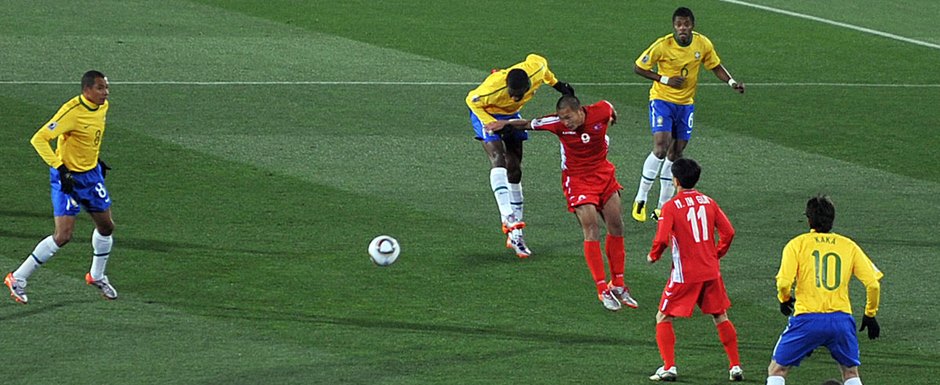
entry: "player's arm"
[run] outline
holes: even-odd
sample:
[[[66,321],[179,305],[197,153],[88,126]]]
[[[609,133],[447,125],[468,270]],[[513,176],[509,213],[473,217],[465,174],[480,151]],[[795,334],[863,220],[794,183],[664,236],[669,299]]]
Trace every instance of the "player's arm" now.
[[[650,251],[647,257],[647,262],[652,263],[658,261],[661,257],[668,244],[669,238],[672,232],[673,224],[673,210],[671,210],[669,206],[664,206],[662,212],[662,216],[658,223],[657,231]]]
[[[471,110],[484,125],[496,121],[497,119],[487,112],[484,108],[487,102],[487,96],[482,96],[478,95],[477,90],[473,90],[468,95],[465,101],[470,110]]]
[[[63,105],[53,118],[37,130],[30,140],[30,143],[46,164],[47,163],[50,167],[57,168],[63,166],[63,161],[56,154],[50,142],[54,140],[61,135],[71,130],[74,126],[74,114],[67,113],[72,109],[67,105]]]
[[[644,78],[667,85],[674,88],[681,88],[685,81],[685,77],[680,76],[668,77],[670,76],[661,75],[651,70],[643,68],[635,64],[634,68],[634,72]]]
[[[726,215],[718,205],[713,201],[716,211],[715,225],[718,231],[719,241],[717,248],[717,255],[719,259],[726,255],[729,249],[735,234],[735,230]]]
[[[495,133],[501,132],[504,130],[518,129],[527,130],[532,130],[533,128],[530,120],[523,119],[512,119],[508,120],[498,120],[485,124],[484,127],[486,130]]]
[[[864,285],[866,289],[866,299],[865,316],[874,317],[877,313],[880,303],[880,279],[883,275],[863,251],[860,248],[856,250],[858,262],[853,265],[853,273]]]
[[[718,64],[718,65],[711,69],[717,78],[723,82],[728,83],[736,92],[741,93],[745,93],[745,87],[743,83],[739,83],[735,81],[727,70],[722,64]]]
[[[777,298],[782,303],[790,301],[791,297],[792,287],[796,277],[797,271],[797,264],[798,240],[791,240],[785,247],[782,253],[780,267],[776,276]]]

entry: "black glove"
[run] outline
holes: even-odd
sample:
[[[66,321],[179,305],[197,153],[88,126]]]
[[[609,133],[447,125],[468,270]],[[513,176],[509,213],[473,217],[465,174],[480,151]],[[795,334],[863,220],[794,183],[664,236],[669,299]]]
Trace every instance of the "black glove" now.
[[[573,87],[569,84],[564,82],[559,81],[552,87],[555,89],[563,95],[570,95],[574,96],[575,95],[575,91]]]
[[[861,323],[860,332],[868,329],[868,335],[869,339],[875,339],[879,338],[880,334],[880,327],[877,321],[874,317],[863,316]]]
[[[104,161],[99,158],[98,162],[101,169],[102,179],[106,178],[108,171],[112,168],[108,166]]]
[[[72,173],[68,169],[64,164],[58,167],[59,176],[61,188],[61,191],[66,194],[71,194],[74,190],[74,181]]]
[[[794,311],[795,297],[791,297],[791,299],[785,302],[780,303],[780,311],[783,315],[788,316],[792,315]]]

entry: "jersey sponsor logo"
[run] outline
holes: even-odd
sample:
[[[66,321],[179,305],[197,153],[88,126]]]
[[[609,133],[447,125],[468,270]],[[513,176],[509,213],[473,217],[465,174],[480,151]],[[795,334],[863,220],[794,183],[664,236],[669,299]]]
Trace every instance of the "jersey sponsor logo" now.
[[[562,134],[565,135],[576,135],[579,134],[575,131],[562,131]]]
[[[54,130],[57,126],[57,122],[50,122],[47,127],[48,127],[49,130]]]

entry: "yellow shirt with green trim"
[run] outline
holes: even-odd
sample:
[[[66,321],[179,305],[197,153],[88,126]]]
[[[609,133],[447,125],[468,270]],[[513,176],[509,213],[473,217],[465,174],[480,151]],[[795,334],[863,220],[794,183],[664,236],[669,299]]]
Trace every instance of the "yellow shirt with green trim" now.
[[[677,89],[659,82],[654,82],[650,90],[650,100],[662,100],[681,105],[693,104],[697,88],[699,70],[702,65],[708,70],[712,70],[721,63],[712,43],[706,36],[693,31],[691,41],[688,46],[680,46],[672,33],[658,39],[645,50],[635,62],[638,67],[652,71],[655,66],[657,73],[671,78],[681,76],[686,78],[682,88]]]
[[[71,99],[62,105],[56,114],[34,134],[30,141],[32,145],[46,163],[53,168],[57,168],[63,164],[72,172],[84,172],[97,167],[101,141],[104,134],[106,117],[109,106],[107,99],[102,105],[97,105],[87,100],[82,94]],[[53,139],[58,139],[54,150],[50,143]]]
[[[783,250],[780,268],[776,276],[777,296],[780,303],[791,299],[791,289],[795,281],[795,293],[796,301],[794,315],[805,313],[828,313],[837,312],[852,313],[849,295],[849,281],[853,275],[861,281],[866,288],[867,295],[865,315],[874,317],[878,310],[880,298],[880,280],[884,275],[855,242],[847,237],[834,233],[820,233],[813,231],[794,237]]]
[[[497,120],[492,114],[510,115],[519,112],[524,105],[533,97],[537,89],[543,84],[554,86],[558,81],[553,73],[549,69],[547,61],[544,57],[534,54],[529,54],[525,61],[506,69],[499,70],[489,75],[480,86],[468,93],[466,104],[484,125]],[[506,78],[509,71],[516,68],[522,68],[530,77],[531,87],[518,102],[513,100],[508,93],[507,89]]]

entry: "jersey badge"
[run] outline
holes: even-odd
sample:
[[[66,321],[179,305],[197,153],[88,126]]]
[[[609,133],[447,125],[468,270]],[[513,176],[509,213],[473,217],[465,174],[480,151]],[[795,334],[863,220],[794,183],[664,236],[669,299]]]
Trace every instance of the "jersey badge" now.
[[[593,128],[596,131],[600,130],[602,127],[603,126],[599,123],[598,123],[594,125]]]
[[[644,55],[641,60],[642,63],[646,63],[648,62],[650,58],[649,59],[649,55]]]
[[[49,130],[54,130],[57,126],[57,122],[50,122],[47,127],[48,127]]]

